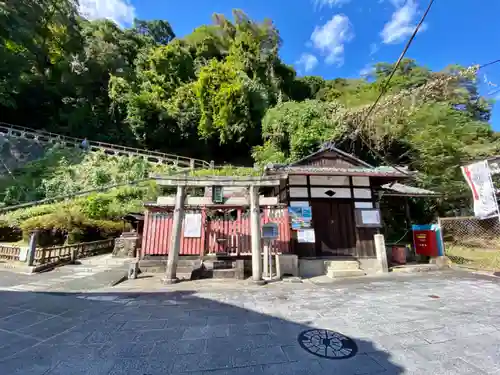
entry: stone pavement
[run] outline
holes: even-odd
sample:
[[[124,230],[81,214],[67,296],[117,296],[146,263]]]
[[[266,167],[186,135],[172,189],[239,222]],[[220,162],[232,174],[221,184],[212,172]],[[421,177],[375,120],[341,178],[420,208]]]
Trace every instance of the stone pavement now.
[[[127,274],[129,260],[112,258],[111,254],[107,254],[83,259],[79,260],[79,263],[74,265],[65,265],[48,272],[38,273],[27,275],[8,270],[0,270],[0,290],[17,291],[86,291],[104,287],[116,280]]]
[[[309,283],[276,283],[261,287],[242,282],[187,282],[171,286],[163,286],[154,278],[128,281],[116,287],[93,293],[45,293],[0,291],[0,374],[67,375],[87,374],[200,375],[386,374],[492,374],[500,372],[500,280],[469,274],[446,272],[441,274],[407,275],[351,280],[320,285]],[[342,334],[325,334],[325,328]],[[142,285],[144,291],[137,291],[136,285]]]

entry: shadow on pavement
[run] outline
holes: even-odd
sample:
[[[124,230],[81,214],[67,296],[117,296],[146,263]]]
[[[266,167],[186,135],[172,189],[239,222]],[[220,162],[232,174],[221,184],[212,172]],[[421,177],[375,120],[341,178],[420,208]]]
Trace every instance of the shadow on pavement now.
[[[289,375],[298,374],[402,374],[404,369],[390,361],[390,355],[387,351],[379,350],[369,341],[342,335],[342,327],[324,327],[312,322],[296,322],[254,311],[255,306],[233,306],[229,297],[223,302],[197,296],[195,292],[185,291],[154,293],[41,293],[0,291],[0,374],[53,375],[101,374],[154,375],[191,373],[212,375],[249,374]],[[270,297],[268,303],[286,303],[279,298]],[[327,332],[322,328],[329,328],[339,334]]]

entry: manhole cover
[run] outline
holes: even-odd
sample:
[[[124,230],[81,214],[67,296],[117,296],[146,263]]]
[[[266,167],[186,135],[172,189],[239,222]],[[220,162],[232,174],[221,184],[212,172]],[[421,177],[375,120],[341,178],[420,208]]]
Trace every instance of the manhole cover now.
[[[358,349],[356,343],[351,339],[339,333],[333,331],[321,329],[310,329],[299,334],[298,339],[299,345],[305,350],[316,356],[329,359],[345,359],[350,358],[356,355]]]

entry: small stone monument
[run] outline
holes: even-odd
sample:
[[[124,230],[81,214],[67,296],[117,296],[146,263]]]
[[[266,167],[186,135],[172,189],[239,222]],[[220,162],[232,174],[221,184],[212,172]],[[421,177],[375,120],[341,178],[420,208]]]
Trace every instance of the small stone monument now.
[[[132,228],[132,230],[128,232],[124,232],[120,237],[115,240],[115,244],[112,256],[119,258],[135,258],[137,254],[137,250],[141,247],[142,239],[142,231],[144,223],[144,215],[140,214],[136,214],[132,213],[125,216],[123,218],[124,221],[129,223]]]

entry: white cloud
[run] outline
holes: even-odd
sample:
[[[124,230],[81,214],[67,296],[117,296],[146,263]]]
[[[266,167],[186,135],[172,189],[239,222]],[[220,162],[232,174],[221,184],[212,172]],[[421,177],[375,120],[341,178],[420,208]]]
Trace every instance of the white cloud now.
[[[79,0],[79,12],[86,18],[91,20],[98,19],[109,19],[121,25],[132,23],[135,17],[135,7],[127,0]]]
[[[344,63],[344,44],[354,39],[354,34],[353,29],[348,17],[341,14],[336,14],[330,20],[322,26],[317,26],[311,35],[311,39],[313,46],[321,51],[326,57],[326,62],[330,64],[334,63],[340,66]]]
[[[317,66],[318,62],[318,61],[317,57],[309,53],[303,53],[299,59],[296,63],[299,66],[306,72],[308,72],[312,70]]]
[[[376,43],[372,43],[370,46],[370,56],[372,56],[378,52],[379,51],[379,47]]]
[[[319,8],[320,9],[327,6],[331,8],[336,7],[340,7],[348,3],[350,3],[351,0],[314,0],[315,6]]]
[[[390,22],[386,23],[381,33],[383,43],[388,44],[398,43],[404,40],[414,32],[416,25],[415,19],[418,14],[418,6],[415,0],[391,0],[391,3],[397,8],[392,15]],[[424,31],[426,27],[423,24],[419,31]]]
[[[369,76],[374,73],[375,69],[372,65],[368,64],[363,68],[361,69],[359,73],[361,77],[365,77]]]

